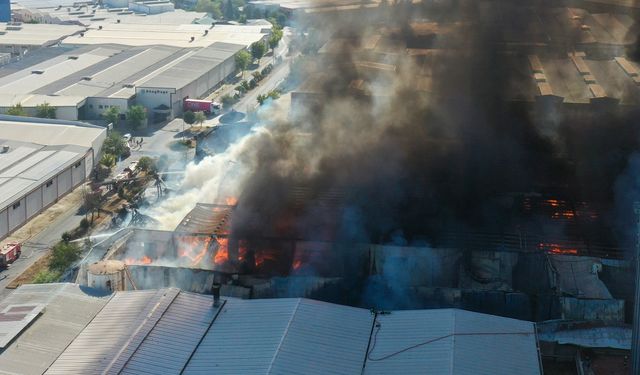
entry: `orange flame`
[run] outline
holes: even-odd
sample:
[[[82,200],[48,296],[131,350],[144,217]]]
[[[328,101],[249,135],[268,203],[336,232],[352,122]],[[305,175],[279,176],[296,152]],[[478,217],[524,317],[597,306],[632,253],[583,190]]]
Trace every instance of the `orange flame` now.
[[[180,237],[178,244],[179,248],[178,252],[178,256],[187,258],[191,261],[191,265],[194,266],[201,262],[205,256],[207,252],[208,246],[212,238],[206,237],[190,236]]]
[[[302,263],[300,260],[295,260],[293,263],[292,268],[293,266],[293,270],[297,270],[301,267]]]
[[[558,244],[554,243],[540,243],[538,246],[541,250],[551,254],[577,255],[578,255],[578,249],[572,248],[568,248]]]
[[[218,246],[214,259],[215,264],[220,264],[224,263],[229,260],[228,245],[228,239],[226,238],[216,238],[216,242],[218,243]]]
[[[227,197],[225,200],[226,204],[229,205],[233,206],[237,204],[238,199],[235,197]]]
[[[152,263],[152,258],[146,255],[141,258],[142,259],[130,258],[125,258],[123,262],[127,265],[147,265]]]
[[[142,262],[140,263],[146,264],[150,264],[152,263],[152,259],[148,256],[146,255],[142,257],[140,261]]]

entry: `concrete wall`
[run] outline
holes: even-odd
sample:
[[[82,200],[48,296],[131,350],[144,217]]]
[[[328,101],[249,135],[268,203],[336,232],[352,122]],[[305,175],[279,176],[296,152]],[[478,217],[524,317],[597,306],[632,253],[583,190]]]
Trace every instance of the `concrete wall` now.
[[[58,186],[58,198],[59,198],[69,191],[71,189],[72,185],[71,173],[71,169],[66,169],[66,170],[59,174],[57,178]]]
[[[85,172],[86,174],[85,165],[85,160],[83,157],[83,159],[79,161],[71,167],[72,182],[72,186],[74,187],[81,183],[85,178]]]
[[[84,116],[88,119],[101,119],[104,111],[110,107],[114,107],[118,108],[120,114],[125,114],[129,107],[129,100],[124,98],[111,98],[91,97],[87,99],[86,104],[84,108]]]
[[[58,196],[57,189],[57,177],[55,177],[45,183],[42,187],[43,206],[46,207],[56,201]]]
[[[8,223],[8,210],[4,209],[6,210],[1,211],[0,214],[0,238],[4,238],[8,233],[9,232]]]
[[[27,195],[26,200],[26,218],[30,218],[37,214],[41,210],[43,206],[42,191],[42,187],[40,187]]]
[[[12,231],[21,225],[26,221],[26,201],[24,197],[16,201],[7,207],[9,228],[9,231]]]

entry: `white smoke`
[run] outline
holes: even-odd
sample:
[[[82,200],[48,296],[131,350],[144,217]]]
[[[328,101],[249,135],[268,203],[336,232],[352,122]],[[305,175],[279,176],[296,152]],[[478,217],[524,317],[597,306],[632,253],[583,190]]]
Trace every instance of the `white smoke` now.
[[[192,162],[188,163],[185,168],[185,173],[177,193],[151,207],[145,213],[157,220],[160,224],[154,229],[169,230],[174,230],[184,217],[199,203],[205,203],[226,204],[230,198],[239,198],[246,180],[254,169],[254,156],[251,152],[255,149],[254,145],[263,137],[271,137],[269,130],[270,122],[262,120],[252,131],[228,147],[226,151],[222,153],[206,157],[198,163]],[[271,104],[264,108],[261,108],[258,114],[259,118],[276,117],[283,111],[276,104]]]

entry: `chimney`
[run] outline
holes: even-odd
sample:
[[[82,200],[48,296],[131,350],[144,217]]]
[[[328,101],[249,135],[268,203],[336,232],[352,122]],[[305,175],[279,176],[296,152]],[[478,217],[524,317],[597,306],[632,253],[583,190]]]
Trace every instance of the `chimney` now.
[[[213,296],[213,306],[217,308],[220,304],[220,293],[221,285],[218,281],[214,281],[211,288]]]

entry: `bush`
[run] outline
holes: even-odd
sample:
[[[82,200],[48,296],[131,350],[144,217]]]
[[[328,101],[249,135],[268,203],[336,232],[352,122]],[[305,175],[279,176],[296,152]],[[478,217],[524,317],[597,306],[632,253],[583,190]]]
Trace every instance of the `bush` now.
[[[74,243],[64,242],[60,242],[54,246],[52,250],[52,257],[49,264],[49,269],[52,271],[56,271],[62,273],[80,258],[81,250],[78,245]]]
[[[226,108],[230,107],[237,102],[237,98],[235,98],[229,95],[224,95],[221,99],[223,106]]]
[[[244,86],[238,85],[240,86],[236,86],[235,89],[237,92],[242,94],[246,93],[247,90],[246,89]]]
[[[257,82],[255,80],[251,80],[249,86],[250,84],[250,88],[252,89],[256,87],[257,86]]]
[[[112,131],[105,140],[103,144],[103,151],[105,154],[109,154],[113,155],[117,159],[128,154],[129,152],[129,148],[126,142],[120,133],[116,131]]]
[[[148,172],[155,172],[156,170],[156,164],[155,160],[147,156],[144,156],[139,159],[137,166],[141,171]]]
[[[49,270],[40,270],[35,276],[32,282],[32,283],[36,284],[51,283],[57,282],[61,275],[61,273]]]
[[[253,78],[254,77],[253,81],[258,82],[259,82],[263,79],[263,75],[260,72],[256,71],[252,73]]]
[[[80,222],[80,228],[85,231],[89,228],[90,224],[89,220],[88,220],[85,218],[83,218]]]
[[[190,125],[194,124],[195,120],[195,114],[194,112],[189,110],[189,111],[184,112],[183,117],[183,119],[185,123]]]
[[[66,242],[70,242],[72,240],[72,236],[71,233],[67,232],[65,232],[61,234],[62,241]]]
[[[106,153],[102,155],[102,156],[99,163],[104,166],[106,167],[111,168],[116,165],[116,156]]]

